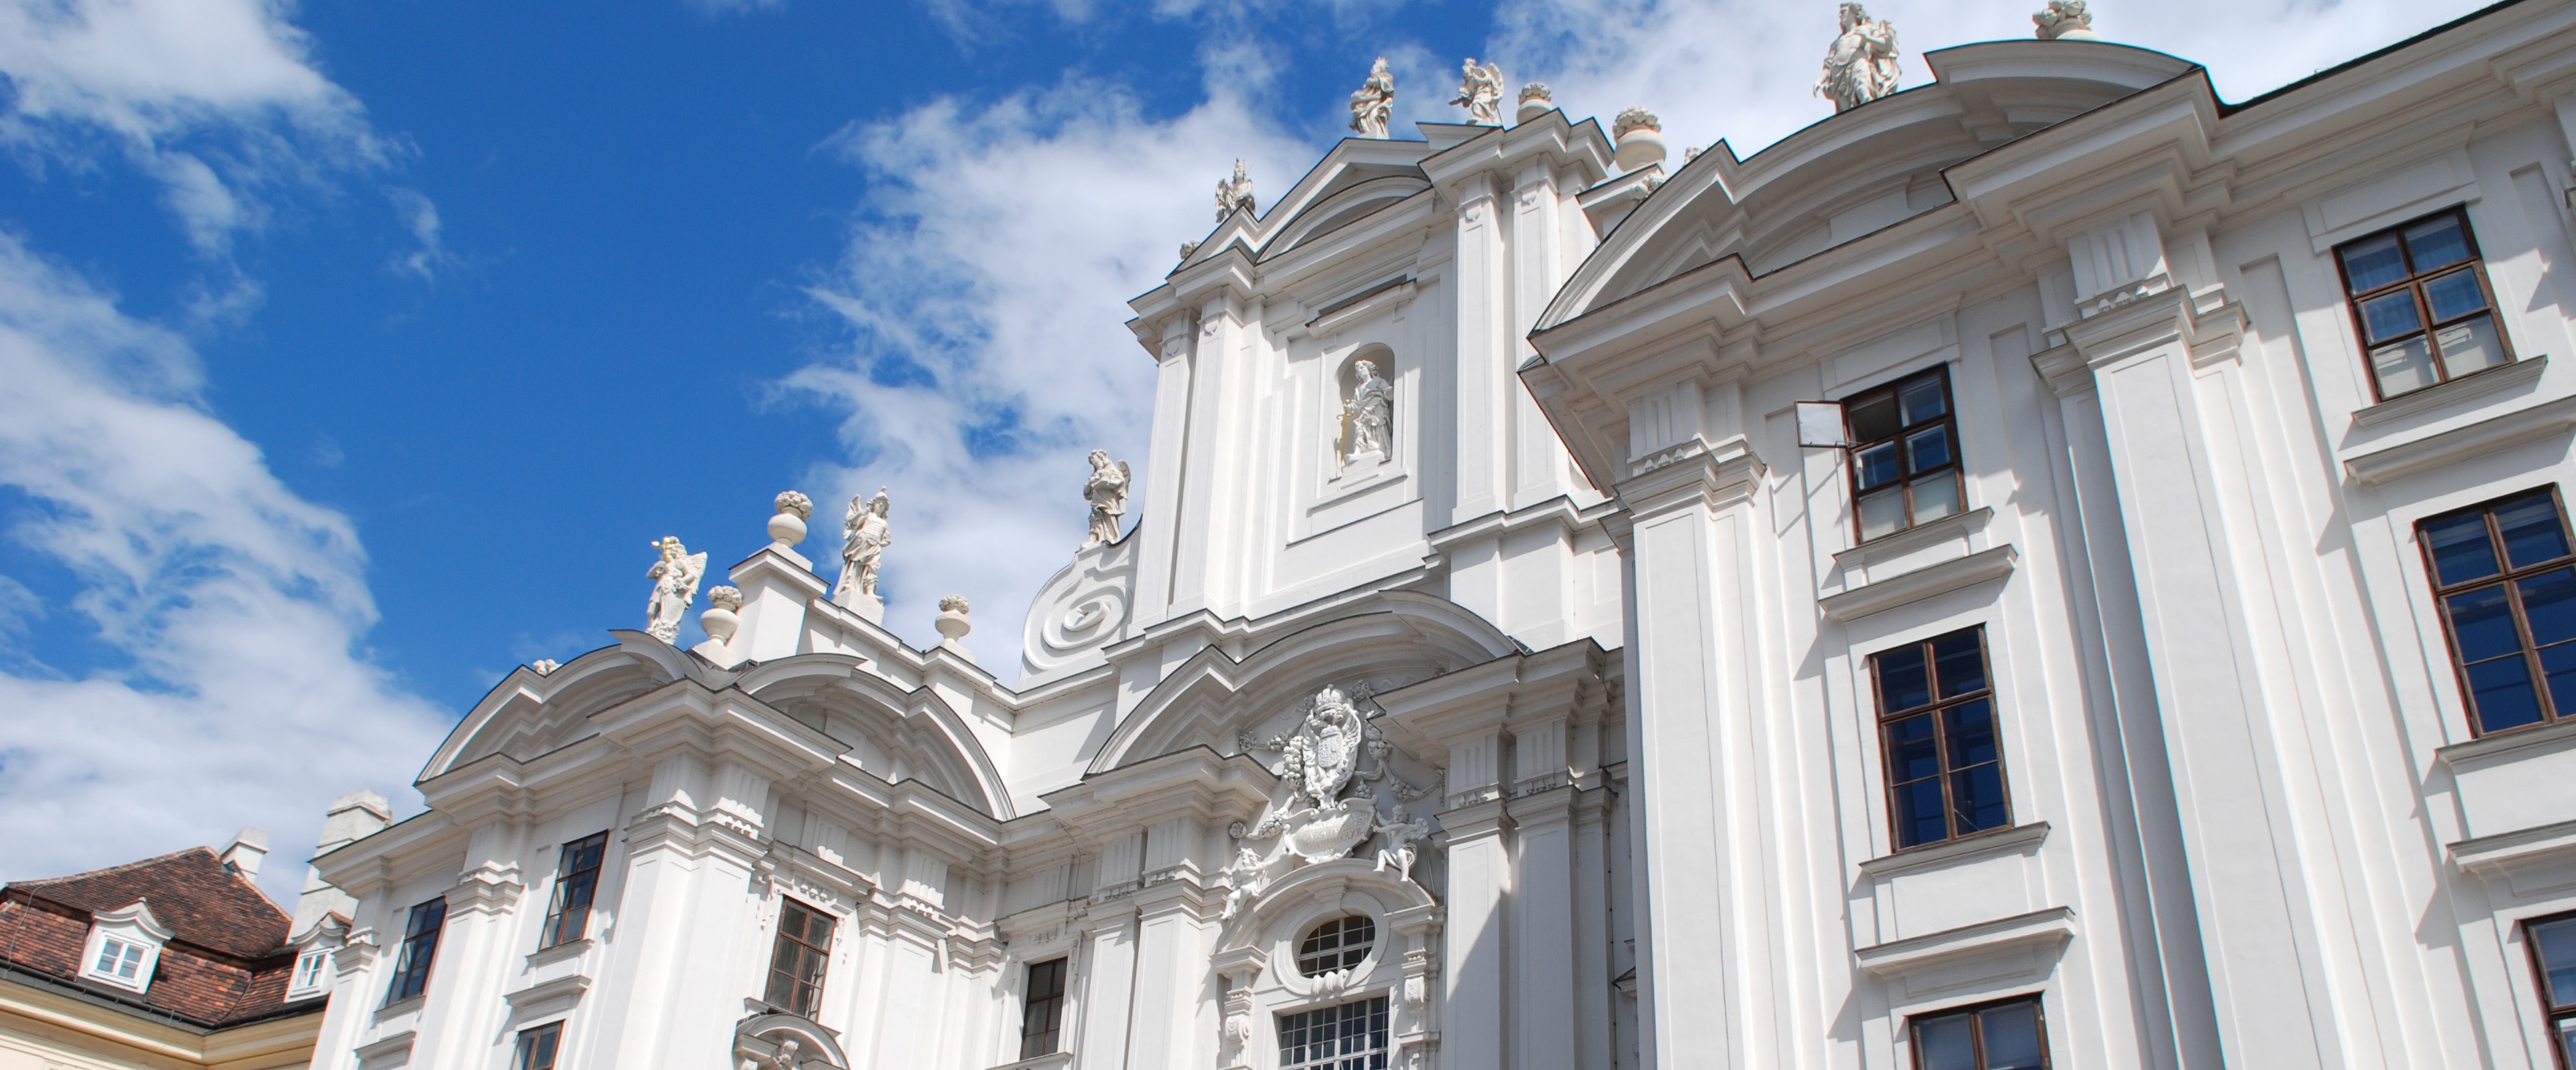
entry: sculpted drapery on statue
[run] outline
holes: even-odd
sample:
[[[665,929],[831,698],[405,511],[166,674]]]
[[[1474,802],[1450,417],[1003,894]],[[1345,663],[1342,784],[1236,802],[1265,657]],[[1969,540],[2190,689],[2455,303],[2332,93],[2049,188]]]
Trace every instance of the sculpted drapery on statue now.
[[[666,537],[652,544],[660,553],[660,559],[648,569],[647,577],[655,582],[648,602],[647,633],[662,641],[676,643],[682,618],[692,604],[706,565],[707,555],[704,551],[691,556],[677,537]]]
[[[1467,57],[1462,66],[1462,79],[1457,96],[1450,103],[1467,108],[1469,124],[1500,125],[1499,104],[1503,92],[1502,74],[1498,66],[1490,63],[1479,65],[1473,57]]]
[[[1378,374],[1375,361],[1359,360],[1353,366],[1358,378],[1344,407],[1345,426],[1344,459],[1349,462],[1373,454],[1382,458],[1391,456],[1390,435],[1393,413],[1391,384]]]
[[[1833,100],[1838,113],[1896,92],[1900,76],[1896,33],[1890,22],[1870,19],[1860,3],[1842,3],[1838,12],[1841,32],[1829,50],[1814,91]]]
[[[1394,95],[1394,84],[1386,59],[1381,56],[1376,59],[1363,86],[1350,96],[1351,117],[1349,127],[1360,137],[1382,139],[1388,138]]]
[[[1253,184],[1247,173],[1244,162],[1240,159],[1235,161],[1231,177],[1218,183],[1216,189],[1216,221],[1221,223],[1237,211],[1254,215],[1255,203]]]
[[[1248,826],[1237,824],[1228,831],[1244,842],[1225,871],[1230,893],[1220,917],[1231,920],[1281,874],[1294,867],[1346,857],[1374,835],[1384,834],[1389,844],[1381,854],[1407,880],[1415,852],[1411,841],[1429,835],[1428,823],[1407,820],[1400,806],[1390,822],[1378,815],[1375,783],[1391,780],[1389,743],[1343,688],[1325,687],[1316,694],[1293,730],[1265,741],[1239,739],[1246,750],[1274,750],[1279,756],[1269,767],[1279,780],[1259,817]],[[1399,799],[1416,799],[1427,793],[1393,779],[1391,792]],[[1264,851],[1252,842],[1276,838]]]
[[[845,519],[845,544],[842,554],[844,566],[831,598],[836,604],[849,605],[855,597],[876,598],[879,572],[884,552],[891,542],[890,499],[882,487],[873,498],[852,497]]]
[[[1090,505],[1089,531],[1084,548],[1116,541],[1119,537],[1119,525],[1126,508],[1132,473],[1126,461],[1113,462],[1106,450],[1094,449],[1088,458],[1092,468],[1083,495]]]

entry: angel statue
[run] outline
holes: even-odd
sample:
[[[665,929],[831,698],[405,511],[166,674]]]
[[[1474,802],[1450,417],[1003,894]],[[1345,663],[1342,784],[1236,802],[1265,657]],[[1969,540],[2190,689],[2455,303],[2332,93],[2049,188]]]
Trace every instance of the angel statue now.
[[[1469,124],[1501,126],[1498,109],[1502,93],[1502,74],[1498,66],[1493,64],[1479,65],[1472,56],[1464,61],[1458,96],[1449,103],[1467,108]]]
[[[1388,138],[1394,93],[1394,83],[1385,58],[1377,57],[1362,88],[1350,95],[1350,128],[1361,137],[1383,139]]]
[[[1240,848],[1234,862],[1222,871],[1228,891],[1219,920],[1230,920],[1238,915],[1247,903],[1262,892],[1268,883],[1267,865],[1261,854],[1249,846]]]
[[[1253,182],[1249,179],[1243,160],[1239,159],[1235,161],[1231,178],[1218,183],[1216,189],[1216,222],[1221,223],[1238,211],[1248,214],[1255,213]]]
[[[852,497],[845,519],[844,566],[831,598],[836,604],[849,605],[855,597],[876,598],[882,555],[891,542],[889,519],[890,499],[882,486],[873,498]]]
[[[707,553],[688,554],[680,540],[668,536],[651,544],[660,552],[660,559],[648,569],[647,577],[655,582],[648,604],[647,633],[665,642],[676,643],[682,618],[692,604],[706,565]]]
[[[1383,457],[1390,455],[1388,438],[1392,420],[1392,387],[1387,380],[1379,376],[1374,361],[1360,360],[1353,365],[1359,379],[1344,407],[1347,428],[1344,454],[1345,460],[1356,460],[1371,453]]]
[[[1374,830],[1386,844],[1376,853],[1374,870],[1381,872],[1392,866],[1398,869],[1400,880],[1410,881],[1410,867],[1417,861],[1418,851],[1413,842],[1430,836],[1429,823],[1419,819],[1410,819],[1407,806],[1399,803],[1392,807],[1389,816],[1380,819]]]
[[[1094,449],[1089,456],[1092,471],[1086,483],[1083,495],[1090,504],[1089,533],[1084,548],[1117,541],[1121,519],[1126,509],[1132,474],[1126,461],[1113,462],[1106,450]]]
[[[1869,19],[1860,3],[1842,2],[1839,11],[1840,34],[1828,51],[1815,91],[1833,100],[1838,113],[1896,92],[1900,76],[1896,33],[1890,22]]]

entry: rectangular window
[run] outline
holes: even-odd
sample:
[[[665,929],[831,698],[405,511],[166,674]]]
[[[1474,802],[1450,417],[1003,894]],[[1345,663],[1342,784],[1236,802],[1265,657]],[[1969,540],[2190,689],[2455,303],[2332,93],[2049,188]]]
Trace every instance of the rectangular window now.
[[[1936,637],[1873,655],[1870,660],[1877,696],[1895,844],[1900,850],[2010,825],[1999,738],[1981,626]]]
[[[765,1001],[782,1010],[811,1019],[817,1012],[834,921],[827,913],[787,898],[781,914]]]
[[[582,939],[586,935],[587,921],[595,894],[607,833],[603,832],[563,845],[559,858],[559,869],[551,906],[542,931],[540,948],[552,947]]]
[[[388,1004],[420,996],[424,991],[441,932],[447,905],[442,895],[414,906],[410,911],[400,952],[386,1000]]]
[[[552,1070],[556,1067],[560,1040],[561,1022],[556,1022],[520,1031],[517,1035],[513,1070]]]
[[[2511,349],[2499,330],[2493,299],[2464,209],[2455,208],[2337,246],[2336,256],[2378,397],[2387,399],[2512,361]]]
[[[1067,959],[1059,958],[1028,965],[1023,1005],[1022,1040],[1019,1059],[1028,1059],[1057,1052],[1067,977]]]
[[[2482,734],[2576,716],[2576,565],[2563,512],[2553,488],[2533,491],[2420,522],[2418,529],[2474,732]]]
[[[1280,1070],[1384,1070],[1389,1064],[1388,998],[1378,997],[1324,1008],[1279,1016]]]
[[[2550,1042],[2562,1070],[2576,1066],[2576,915],[2562,915],[2524,923],[2524,937],[2538,980],[2540,996],[2551,1037]]]
[[[1844,400],[1843,404],[1851,456],[1851,468],[1859,541],[1866,542],[1965,510],[1955,424],[1946,368],[1936,368]]]
[[[2035,996],[1972,1008],[1916,1016],[1908,1020],[1917,1070],[2046,1070],[2049,1064],[2039,1001]]]
[[[104,937],[101,942],[100,953],[91,972],[131,983],[137,978],[145,950],[140,946],[114,937]]]

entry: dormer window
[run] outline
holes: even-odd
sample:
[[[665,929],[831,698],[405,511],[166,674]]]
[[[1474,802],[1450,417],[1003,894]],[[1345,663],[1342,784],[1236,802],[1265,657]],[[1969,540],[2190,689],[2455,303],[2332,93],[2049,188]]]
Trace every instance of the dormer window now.
[[[96,913],[83,956],[81,978],[138,993],[146,991],[155,972],[159,951],[172,934],[158,923],[141,899],[126,908]]]
[[[325,994],[329,967],[332,957],[331,950],[323,948],[312,948],[303,951],[294,963],[289,987],[284,998],[290,1002],[310,998]]]

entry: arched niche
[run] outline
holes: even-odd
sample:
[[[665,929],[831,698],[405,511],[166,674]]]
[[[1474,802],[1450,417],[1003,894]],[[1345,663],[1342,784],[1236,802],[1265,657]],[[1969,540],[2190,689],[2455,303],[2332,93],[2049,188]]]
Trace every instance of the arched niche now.
[[[1376,869],[1367,858],[1345,858],[1301,867],[1269,885],[1224,930],[1215,966],[1222,980],[1221,1066],[1264,1069],[1278,1066],[1278,1022],[1282,1016],[1379,998],[1388,1000],[1389,1065],[1405,1065],[1405,1052],[1427,1045],[1439,989],[1437,981],[1442,906],[1419,884]],[[1316,926],[1351,914],[1369,918],[1376,929],[1372,948],[1358,965],[1308,977],[1298,966],[1298,943]]]
[[[1367,343],[1342,356],[1334,367],[1334,457],[1336,465],[1346,467],[1383,465],[1395,460],[1398,428],[1395,388],[1398,372],[1394,349],[1382,343]]]

